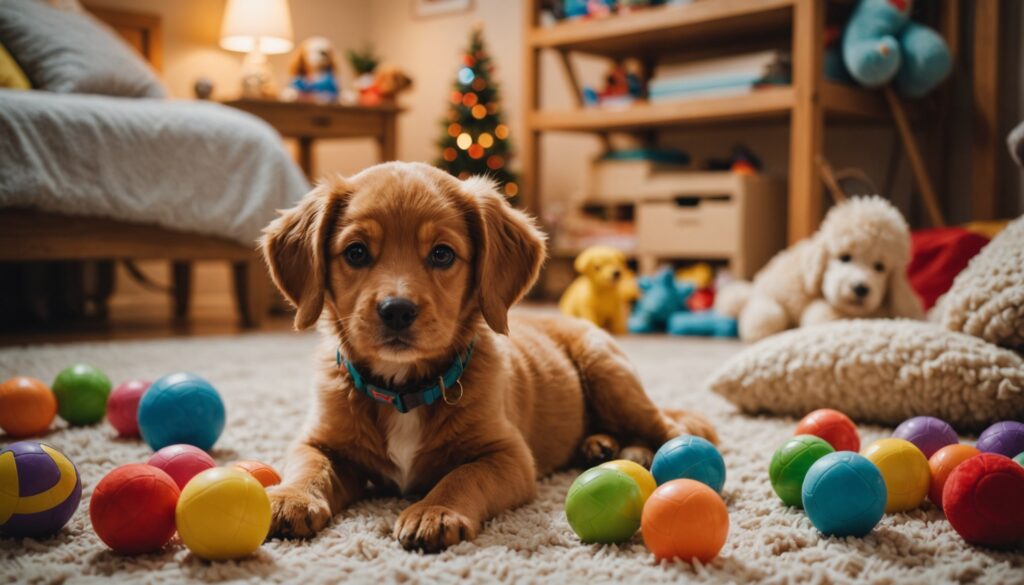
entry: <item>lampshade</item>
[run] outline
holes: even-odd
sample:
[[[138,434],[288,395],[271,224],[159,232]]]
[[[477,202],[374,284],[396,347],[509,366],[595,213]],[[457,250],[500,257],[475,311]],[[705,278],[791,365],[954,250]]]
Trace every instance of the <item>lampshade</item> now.
[[[293,46],[293,37],[288,0],[228,0],[221,31],[220,47],[228,50],[247,53],[258,48],[263,54],[277,54],[289,52]]]

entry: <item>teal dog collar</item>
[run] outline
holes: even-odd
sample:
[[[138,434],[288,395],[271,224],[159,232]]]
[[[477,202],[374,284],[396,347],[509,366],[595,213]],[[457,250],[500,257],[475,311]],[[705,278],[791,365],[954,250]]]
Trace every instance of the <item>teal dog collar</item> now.
[[[442,398],[450,405],[456,404],[462,397],[463,391],[460,379],[469,364],[475,343],[475,339],[469,346],[464,354],[458,355],[450,367],[438,378],[437,383],[414,392],[398,392],[367,383],[351,361],[343,359],[339,347],[336,359],[339,367],[344,365],[357,391],[379,402],[390,404],[400,413],[406,413],[420,406],[432,404]]]

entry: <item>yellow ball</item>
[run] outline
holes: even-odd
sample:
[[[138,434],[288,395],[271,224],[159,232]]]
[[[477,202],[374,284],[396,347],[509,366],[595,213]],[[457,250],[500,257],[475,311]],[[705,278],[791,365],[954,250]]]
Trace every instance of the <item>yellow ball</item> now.
[[[640,489],[642,499],[644,503],[657,487],[656,481],[651,473],[644,467],[632,461],[626,460],[614,460],[600,465],[599,467],[615,469],[625,474],[635,481]]]
[[[252,475],[238,469],[218,467],[203,471],[190,480],[181,493],[176,510],[177,529],[183,542],[192,553],[207,560],[224,560],[241,558],[250,554],[258,549],[268,534],[271,522],[271,509],[269,499],[264,488]]]
[[[886,438],[875,441],[863,450],[862,455],[878,467],[883,477],[887,492],[887,502],[885,510],[887,513],[910,510],[916,508],[923,502],[930,485],[930,468],[924,454],[914,445],[908,441],[896,438]]]

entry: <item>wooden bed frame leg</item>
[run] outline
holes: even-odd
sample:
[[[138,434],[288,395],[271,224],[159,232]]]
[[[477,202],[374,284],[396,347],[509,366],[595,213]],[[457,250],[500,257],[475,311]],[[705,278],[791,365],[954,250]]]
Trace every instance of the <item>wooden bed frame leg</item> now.
[[[233,263],[233,276],[236,301],[241,322],[244,327],[254,328],[259,327],[267,310],[267,294],[269,290],[269,281],[261,261],[255,259],[253,260]]]
[[[189,313],[192,287],[192,263],[187,261],[173,261],[171,265],[172,271],[172,278],[174,309],[174,318],[181,320],[187,318]]]

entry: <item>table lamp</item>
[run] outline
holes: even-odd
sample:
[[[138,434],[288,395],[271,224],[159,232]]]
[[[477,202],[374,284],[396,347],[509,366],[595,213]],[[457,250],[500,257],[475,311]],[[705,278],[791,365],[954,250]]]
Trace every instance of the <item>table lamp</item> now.
[[[242,68],[242,96],[252,98],[270,98],[276,96],[276,89],[271,69],[266,55],[287,53],[293,46],[293,35],[288,0],[228,0],[221,31],[220,46],[227,50],[246,53]]]

